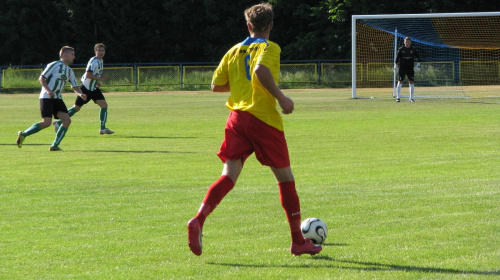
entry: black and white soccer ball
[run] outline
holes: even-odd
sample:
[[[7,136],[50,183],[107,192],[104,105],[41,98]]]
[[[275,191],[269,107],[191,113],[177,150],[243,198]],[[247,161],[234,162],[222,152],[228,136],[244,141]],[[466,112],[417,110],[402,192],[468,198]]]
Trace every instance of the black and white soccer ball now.
[[[325,223],[321,220],[317,218],[308,218],[301,223],[301,228],[302,234],[304,238],[309,238],[314,244],[321,245],[325,240],[327,236],[327,227]]]

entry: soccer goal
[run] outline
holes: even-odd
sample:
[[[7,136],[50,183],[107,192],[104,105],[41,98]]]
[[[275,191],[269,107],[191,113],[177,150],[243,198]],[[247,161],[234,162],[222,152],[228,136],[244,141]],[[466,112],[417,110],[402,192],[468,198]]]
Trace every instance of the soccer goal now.
[[[393,66],[397,50],[402,46],[405,37],[410,37],[422,61],[420,71],[415,71],[415,97],[482,97],[487,96],[500,97],[500,12],[486,12],[484,13],[413,14],[387,15],[352,15],[352,98],[373,96],[373,92],[378,92],[384,96],[393,96],[397,79]],[[401,91],[402,97],[409,94],[407,77]]]

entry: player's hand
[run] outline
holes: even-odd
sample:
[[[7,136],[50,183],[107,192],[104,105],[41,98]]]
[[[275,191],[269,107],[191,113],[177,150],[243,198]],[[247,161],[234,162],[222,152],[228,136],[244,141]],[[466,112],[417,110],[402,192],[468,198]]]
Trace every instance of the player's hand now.
[[[87,95],[82,93],[78,95],[85,101],[87,100]]]
[[[101,87],[102,84],[101,83],[97,83],[97,87]]]
[[[108,75],[104,75],[101,77],[101,81],[105,81],[109,79],[109,76]]]
[[[287,114],[289,114],[293,112],[294,108],[294,102],[289,98],[285,96],[282,100],[279,101],[279,104],[282,109],[282,113]]]
[[[52,90],[48,90],[47,92],[50,98],[55,98],[56,95],[55,94]]]

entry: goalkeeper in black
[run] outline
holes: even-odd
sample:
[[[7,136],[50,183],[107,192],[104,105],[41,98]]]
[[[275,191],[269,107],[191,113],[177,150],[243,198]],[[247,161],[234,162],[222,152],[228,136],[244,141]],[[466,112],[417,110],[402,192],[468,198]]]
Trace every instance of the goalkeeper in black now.
[[[404,39],[404,46],[400,47],[397,53],[395,60],[394,67],[396,71],[398,64],[399,66],[398,80],[396,102],[400,102],[400,95],[402,84],[406,75],[408,77],[410,92],[410,102],[414,102],[413,95],[414,97],[414,61],[416,57],[417,61],[417,69],[420,70],[420,58],[415,48],[411,45],[412,43],[410,36]]]

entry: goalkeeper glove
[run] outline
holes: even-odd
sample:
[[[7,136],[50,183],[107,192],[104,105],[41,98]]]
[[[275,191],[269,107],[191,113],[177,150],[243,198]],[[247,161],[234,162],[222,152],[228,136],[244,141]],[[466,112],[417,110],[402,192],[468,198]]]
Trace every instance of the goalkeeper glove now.
[[[415,70],[420,71],[421,70],[421,66],[420,63],[417,63]]]

